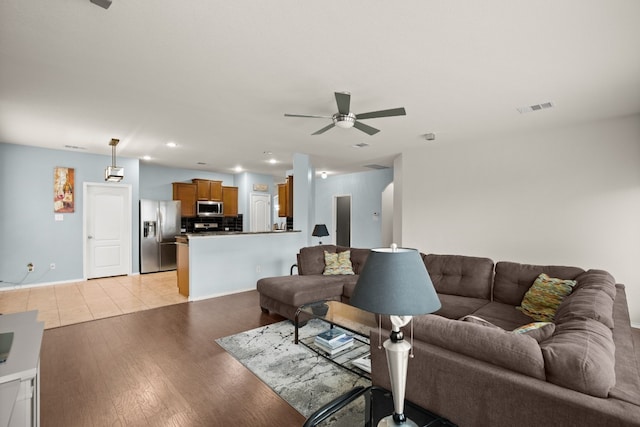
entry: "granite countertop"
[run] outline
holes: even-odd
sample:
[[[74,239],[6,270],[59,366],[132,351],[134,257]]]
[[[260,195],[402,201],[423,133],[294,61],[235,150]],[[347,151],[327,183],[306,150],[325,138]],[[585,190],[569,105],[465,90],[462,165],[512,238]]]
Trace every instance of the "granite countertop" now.
[[[301,230],[269,230],[271,231],[253,232],[248,232],[226,231],[213,231],[190,233],[183,233],[175,237],[178,238],[185,238],[189,239],[192,238],[205,237],[218,236],[241,235],[269,234],[295,233]]]

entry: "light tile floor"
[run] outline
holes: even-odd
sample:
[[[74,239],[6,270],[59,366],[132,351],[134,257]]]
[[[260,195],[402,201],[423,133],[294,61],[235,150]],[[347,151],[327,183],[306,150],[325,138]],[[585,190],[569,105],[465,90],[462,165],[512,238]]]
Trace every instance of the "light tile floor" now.
[[[176,271],[139,275],[110,277],[72,283],[5,291],[0,291],[0,313],[12,313],[33,310],[38,310],[38,319],[45,322],[45,329],[139,311],[188,301],[188,299],[178,293]]]

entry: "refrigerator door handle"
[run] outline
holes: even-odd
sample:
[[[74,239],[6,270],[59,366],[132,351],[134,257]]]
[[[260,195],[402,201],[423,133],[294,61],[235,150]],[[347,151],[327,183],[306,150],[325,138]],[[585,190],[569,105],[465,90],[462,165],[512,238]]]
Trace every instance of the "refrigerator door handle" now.
[[[163,222],[162,213],[160,209],[158,209],[157,212],[157,222],[159,226],[157,227],[156,240],[159,243],[163,242],[162,241],[162,234]]]

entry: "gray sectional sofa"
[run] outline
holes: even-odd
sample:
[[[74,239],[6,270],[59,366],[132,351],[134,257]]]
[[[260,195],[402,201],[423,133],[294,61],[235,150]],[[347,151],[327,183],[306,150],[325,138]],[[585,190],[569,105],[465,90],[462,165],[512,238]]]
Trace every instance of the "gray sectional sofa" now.
[[[421,254],[443,305],[437,313],[414,317],[414,357],[409,362],[406,398],[464,427],[497,426],[640,426],[640,378],[632,336],[624,286],[616,283],[610,274],[601,270],[584,270],[575,267],[531,265],[506,262],[495,263],[487,258],[447,255]],[[366,249],[352,250],[355,276],[322,276],[323,251],[342,251],[350,249],[326,245],[301,249],[298,259],[299,276],[262,279],[258,282],[261,307],[292,319],[298,305],[323,299],[348,301],[368,253]],[[574,280],[578,283],[558,307],[551,332],[537,336],[511,333],[516,328],[534,321],[515,308],[541,272],[553,277]],[[372,380],[374,385],[390,388],[384,351],[373,344],[372,349]],[[378,343],[377,330],[371,332],[372,343]],[[389,329],[388,319],[383,317],[383,328]],[[408,325],[404,336],[411,337]]]

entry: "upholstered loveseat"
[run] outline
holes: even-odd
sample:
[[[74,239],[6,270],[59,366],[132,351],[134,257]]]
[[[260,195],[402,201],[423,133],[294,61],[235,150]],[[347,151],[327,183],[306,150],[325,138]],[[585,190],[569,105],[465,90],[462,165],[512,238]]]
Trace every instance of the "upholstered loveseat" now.
[[[421,254],[443,306],[436,314],[414,317],[414,358],[410,359],[407,383],[406,398],[464,427],[483,426],[585,426],[640,426],[640,377],[632,338],[624,285],[617,285],[609,273],[599,270],[585,271],[576,267],[528,265],[466,256]],[[325,299],[340,300],[348,303],[369,251],[326,245],[301,249],[298,258],[299,275],[262,279],[257,284],[262,309],[276,312],[292,320],[298,305]],[[572,292],[562,300],[550,325],[522,334],[511,331],[535,321],[516,308],[542,272],[550,277],[576,281]],[[343,252],[350,249],[354,275],[324,276],[324,250]],[[377,331],[372,331],[372,379],[374,385],[390,388],[384,351],[377,347]],[[388,318],[383,318],[383,327],[389,328]],[[410,329],[405,327],[405,337],[410,337]]]

